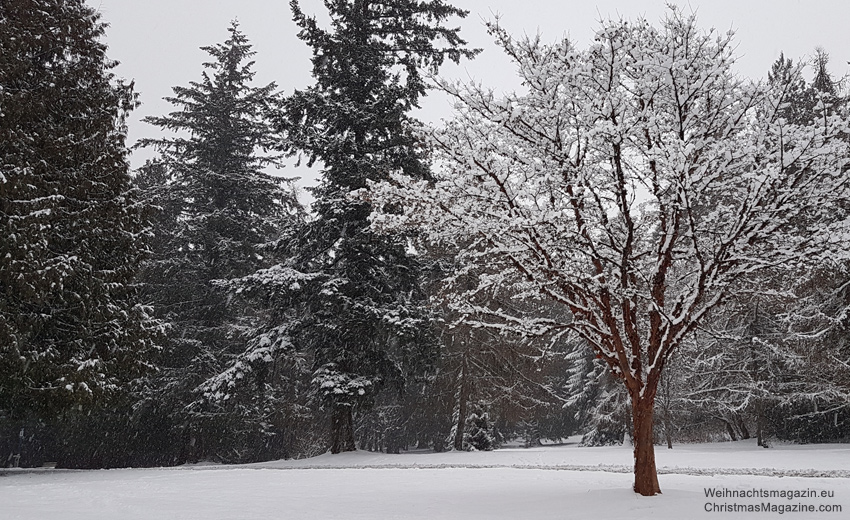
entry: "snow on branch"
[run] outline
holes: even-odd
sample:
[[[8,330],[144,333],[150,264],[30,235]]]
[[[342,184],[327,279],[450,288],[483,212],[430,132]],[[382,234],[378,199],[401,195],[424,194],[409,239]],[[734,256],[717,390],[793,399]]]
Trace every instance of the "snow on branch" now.
[[[371,184],[356,195],[373,203],[372,228],[377,231],[394,232],[416,229],[431,245],[457,247],[457,264],[483,267],[473,288],[455,289],[467,298],[493,287],[493,280],[564,310],[561,322],[506,315],[508,309],[474,309],[489,324],[528,333],[540,327],[572,330],[587,341],[635,396],[656,384],[666,359],[709,311],[720,304],[741,278],[768,269],[795,269],[845,254],[848,247],[847,216],[836,210],[848,197],[847,110],[826,109],[809,124],[794,124],[778,116],[786,94],[781,85],[747,81],[734,74],[733,35],[698,30],[693,19],[675,10],[658,30],[645,22],[607,22],[587,51],[576,50],[568,40],[548,46],[537,39],[515,40],[496,24],[489,28],[521,73],[524,91],[499,97],[481,86],[439,82],[439,86],[456,100],[456,118],[427,134],[440,168],[429,182],[396,175],[388,182]]]

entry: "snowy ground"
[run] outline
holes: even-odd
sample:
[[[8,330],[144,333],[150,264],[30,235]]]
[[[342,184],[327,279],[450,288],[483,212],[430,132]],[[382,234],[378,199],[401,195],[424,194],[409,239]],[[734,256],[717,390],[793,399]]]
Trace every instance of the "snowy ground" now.
[[[484,453],[441,453],[419,452],[391,455],[361,452],[241,466],[196,466],[175,468],[86,471],[48,470],[0,470],[0,519],[58,519],[67,520],[134,519],[588,519],[774,518],[850,518],[850,445],[779,445],[769,449],[758,448],[753,441],[677,446],[672,450],[656,447],[663,496],[644,498],[631,493],[631,451],[630,447],[581,448],[571,444],[530,449],[506,449]],[[816,491],[817,497],[777,498],[706,498],[705,488],[721,490]],[[761,513],[707,512],[715,504],[768,504],[779,506],[812,505],[816,512]],[[840,512],[818,512],[819,506],[842,505]]]

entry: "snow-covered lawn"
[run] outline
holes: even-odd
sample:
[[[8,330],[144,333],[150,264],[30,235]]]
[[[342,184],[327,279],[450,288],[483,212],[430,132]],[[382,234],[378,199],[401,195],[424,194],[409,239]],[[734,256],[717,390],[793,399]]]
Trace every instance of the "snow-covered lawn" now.
[[[121,519],[497,519],[628,519],[749,518],[780,518],[779,513],[706,512],[706,504],[751,504],[843,506],[840,512],[785,513],[793,518],[847,518],[850,513],[850,445],[778,445],[770,449],[758,448],[752,441],[677,446],[672,450],[656,447],[663,495],[646,499],[631,492],[631,449],[627,447],[585,448],[570,445],[473,453],[442,453],[418,452],[391,455],[360,452],[293,461],[283,461],[241,466],[190,466],[177,468],[86,471],[41,470],[0,472],[0,519],[78,520]],[[778,498],[706,498],[706,487],[715,490],[816,491],[817,497]]]

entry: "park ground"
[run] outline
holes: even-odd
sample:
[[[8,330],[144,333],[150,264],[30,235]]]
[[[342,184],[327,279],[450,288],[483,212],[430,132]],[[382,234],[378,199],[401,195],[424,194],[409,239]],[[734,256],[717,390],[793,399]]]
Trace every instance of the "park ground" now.
[[[625,519],[846,518],[850,511],[850,444],[774,445],[767,450],[750,441],[656,447],[662,496],[640,497],[631,491],[631,447],[579,447],[575,438],[564,443],[533,448],[511,447],[490,452],[408,452],[397,455],[362,452],[235,466],[205,464],[167,468],[97,470],[22,469],[0,470],[0,508],[3,520],[198,519],[405,519]],[[746,512],[747,507],[768,507],[767,512]]]

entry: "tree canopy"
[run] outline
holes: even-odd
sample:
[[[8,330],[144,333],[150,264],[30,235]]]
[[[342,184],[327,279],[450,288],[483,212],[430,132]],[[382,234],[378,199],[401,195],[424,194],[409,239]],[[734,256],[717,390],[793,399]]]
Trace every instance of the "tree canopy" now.
[[[652,408],[664,365],[689,333],[749,276],[769,268],[796,269],[845,254],[848,216],[837,210],[848,195],[847,113],[820,102],[811,122],[793,122],[781,116],[792,84],[752,83],[733,73],[733,36],[698,30],[694,18],[675,9],[657,29],[644,20],[606,22],[587,51],[577,50],[569,40],[548,46],[535,39],[515,40],[496,24],[489,29],[520,70],[525,91],[500,98],[482,87],[442,83],[442,88],[458,101],[458,116],[431,134],[430,142],[444,167],[432,181],[395,176],[392,181],[374,185],[362,196],[377,208],[403,206],[403,213],[382,211],[372,216],[373,229],[394,232],[418,228],[433,244],[461,244],[457,255],[469,265],[499,266],[453,302],[481,325],[532,334],[572,335],[581,338],[627,388],[633,405],[637,493],[659,493],[652,449]],[[529,297],[541,297],[569,311],[559,320],[548,313],[518,313],[509,308],[470,304],[472,294],[507,287]]]

